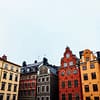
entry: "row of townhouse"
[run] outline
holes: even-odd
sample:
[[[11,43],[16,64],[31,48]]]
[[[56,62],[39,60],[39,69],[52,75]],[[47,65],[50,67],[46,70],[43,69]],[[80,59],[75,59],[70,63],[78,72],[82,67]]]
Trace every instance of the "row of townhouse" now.
[[[23,65],[21,69],[21,76],[20,80],[19,93],[19,100],[58,100],[58,80],[57,71],[59,67],[48,64],[48,60],[45,58],[43,58],[43,61],[39,62],[36,61],[32,64],[28,64],[27,66],[26,62],[23,62]]]
[[[42,62],[39,62],[35,61],[34,64],[28,64],[28,65],[24,62],[22,67],[21,70],[21,76],[19,92],[19,100],[100,100],[100,52],[96,52],[96,54],[95,54],[91,51],[87,49],[84,50],[79,53],[80,55],[80,59],[76,57],[77,56],[73,54],[69,47],[68,46],[65,50],[63,57],[61,59],[61,65],[59,66],[55,66],[48,64],[48,61],[45,57]],[[35,78],[31,78],[33,74]]]
[[[100,52],[93,53],[91,50],[87,49],[84,50],[79,53],[80,55],[80,59],[76,57],[77,56],[73,54],[69,47],[67,47],[64,52],[63,56],[61,59],[61,65],[59,66],[52,65],[48,63],[48,59],[47,58],[43,58],[43,61],[39,62],[35,61],[34,62],[33,64],[28,64],[24,61],[21,67],[20,65],[11,62],[7,60],[7,58],[5,55],[1,57],[0,58],[0,100],[100,100]]]

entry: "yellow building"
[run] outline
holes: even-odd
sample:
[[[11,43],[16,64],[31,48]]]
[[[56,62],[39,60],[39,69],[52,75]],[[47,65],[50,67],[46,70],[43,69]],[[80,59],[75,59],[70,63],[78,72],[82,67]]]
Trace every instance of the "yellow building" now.
[[[80,61],[80,69],[81,73],[82,87],[83,96],[83,100],[100,100],[100,65],[98,61],[96,55],[95,57],[95,53],[94,55],[93,52],[87,49],[82,52],[80,52],[80,58],[81,56]]]
[[[2,56],[4,57],[0,58],[0,100],[18,100],[18,90],[19,86],[20,74],[20,67],[22,67],[9,61],[7,61],[7,57],[6,56]]]

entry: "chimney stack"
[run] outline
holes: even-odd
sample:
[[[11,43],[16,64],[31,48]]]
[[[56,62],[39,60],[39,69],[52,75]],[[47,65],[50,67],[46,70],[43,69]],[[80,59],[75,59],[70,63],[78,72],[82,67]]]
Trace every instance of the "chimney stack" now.
[[[7,60],[7,56],[4,54],[2,57],[3,60]]]

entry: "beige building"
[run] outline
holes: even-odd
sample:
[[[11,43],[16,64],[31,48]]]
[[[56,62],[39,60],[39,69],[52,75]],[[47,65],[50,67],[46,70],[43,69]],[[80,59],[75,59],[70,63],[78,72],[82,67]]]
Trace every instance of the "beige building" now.
[[[9,61],[7,61],[7,57],[5,55],[1,58],[0,59],[0,100],[17,100],[18,98],[18,91],[19,87],[20,73],[20,67],[22,67]]]
[[[85,50],[81,53],[80,66],[81,74],[82,84],[83,100],[100,100],[100,66],[98,58],[100,58],[100,56],[98,56],[96,57],[93,52],[87,49]]]

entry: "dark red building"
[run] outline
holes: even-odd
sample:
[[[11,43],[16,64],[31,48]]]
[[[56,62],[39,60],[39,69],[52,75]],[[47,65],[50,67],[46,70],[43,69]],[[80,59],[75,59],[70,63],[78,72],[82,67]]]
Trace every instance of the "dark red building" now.
[[[62,59],[61,60],[61,66],[58,72],[59,82],[59,100],[82,100],[82,95],[81,82],[81,78],[79,66],[79,60],[76,56],[72,54],[72,52],[69,47],[67,47],[64,53],[64,55]]]
[[[37,86],[36,88],[37,80],[37,74],[38,68],[42,63],[43,62],[39,62],[35,61],[33,64],[29,64],[27,65],[24,61],[22,66],[21,69],[20,83],[19,88],[19,95],[18,100],[36,100],[36,90]]]

